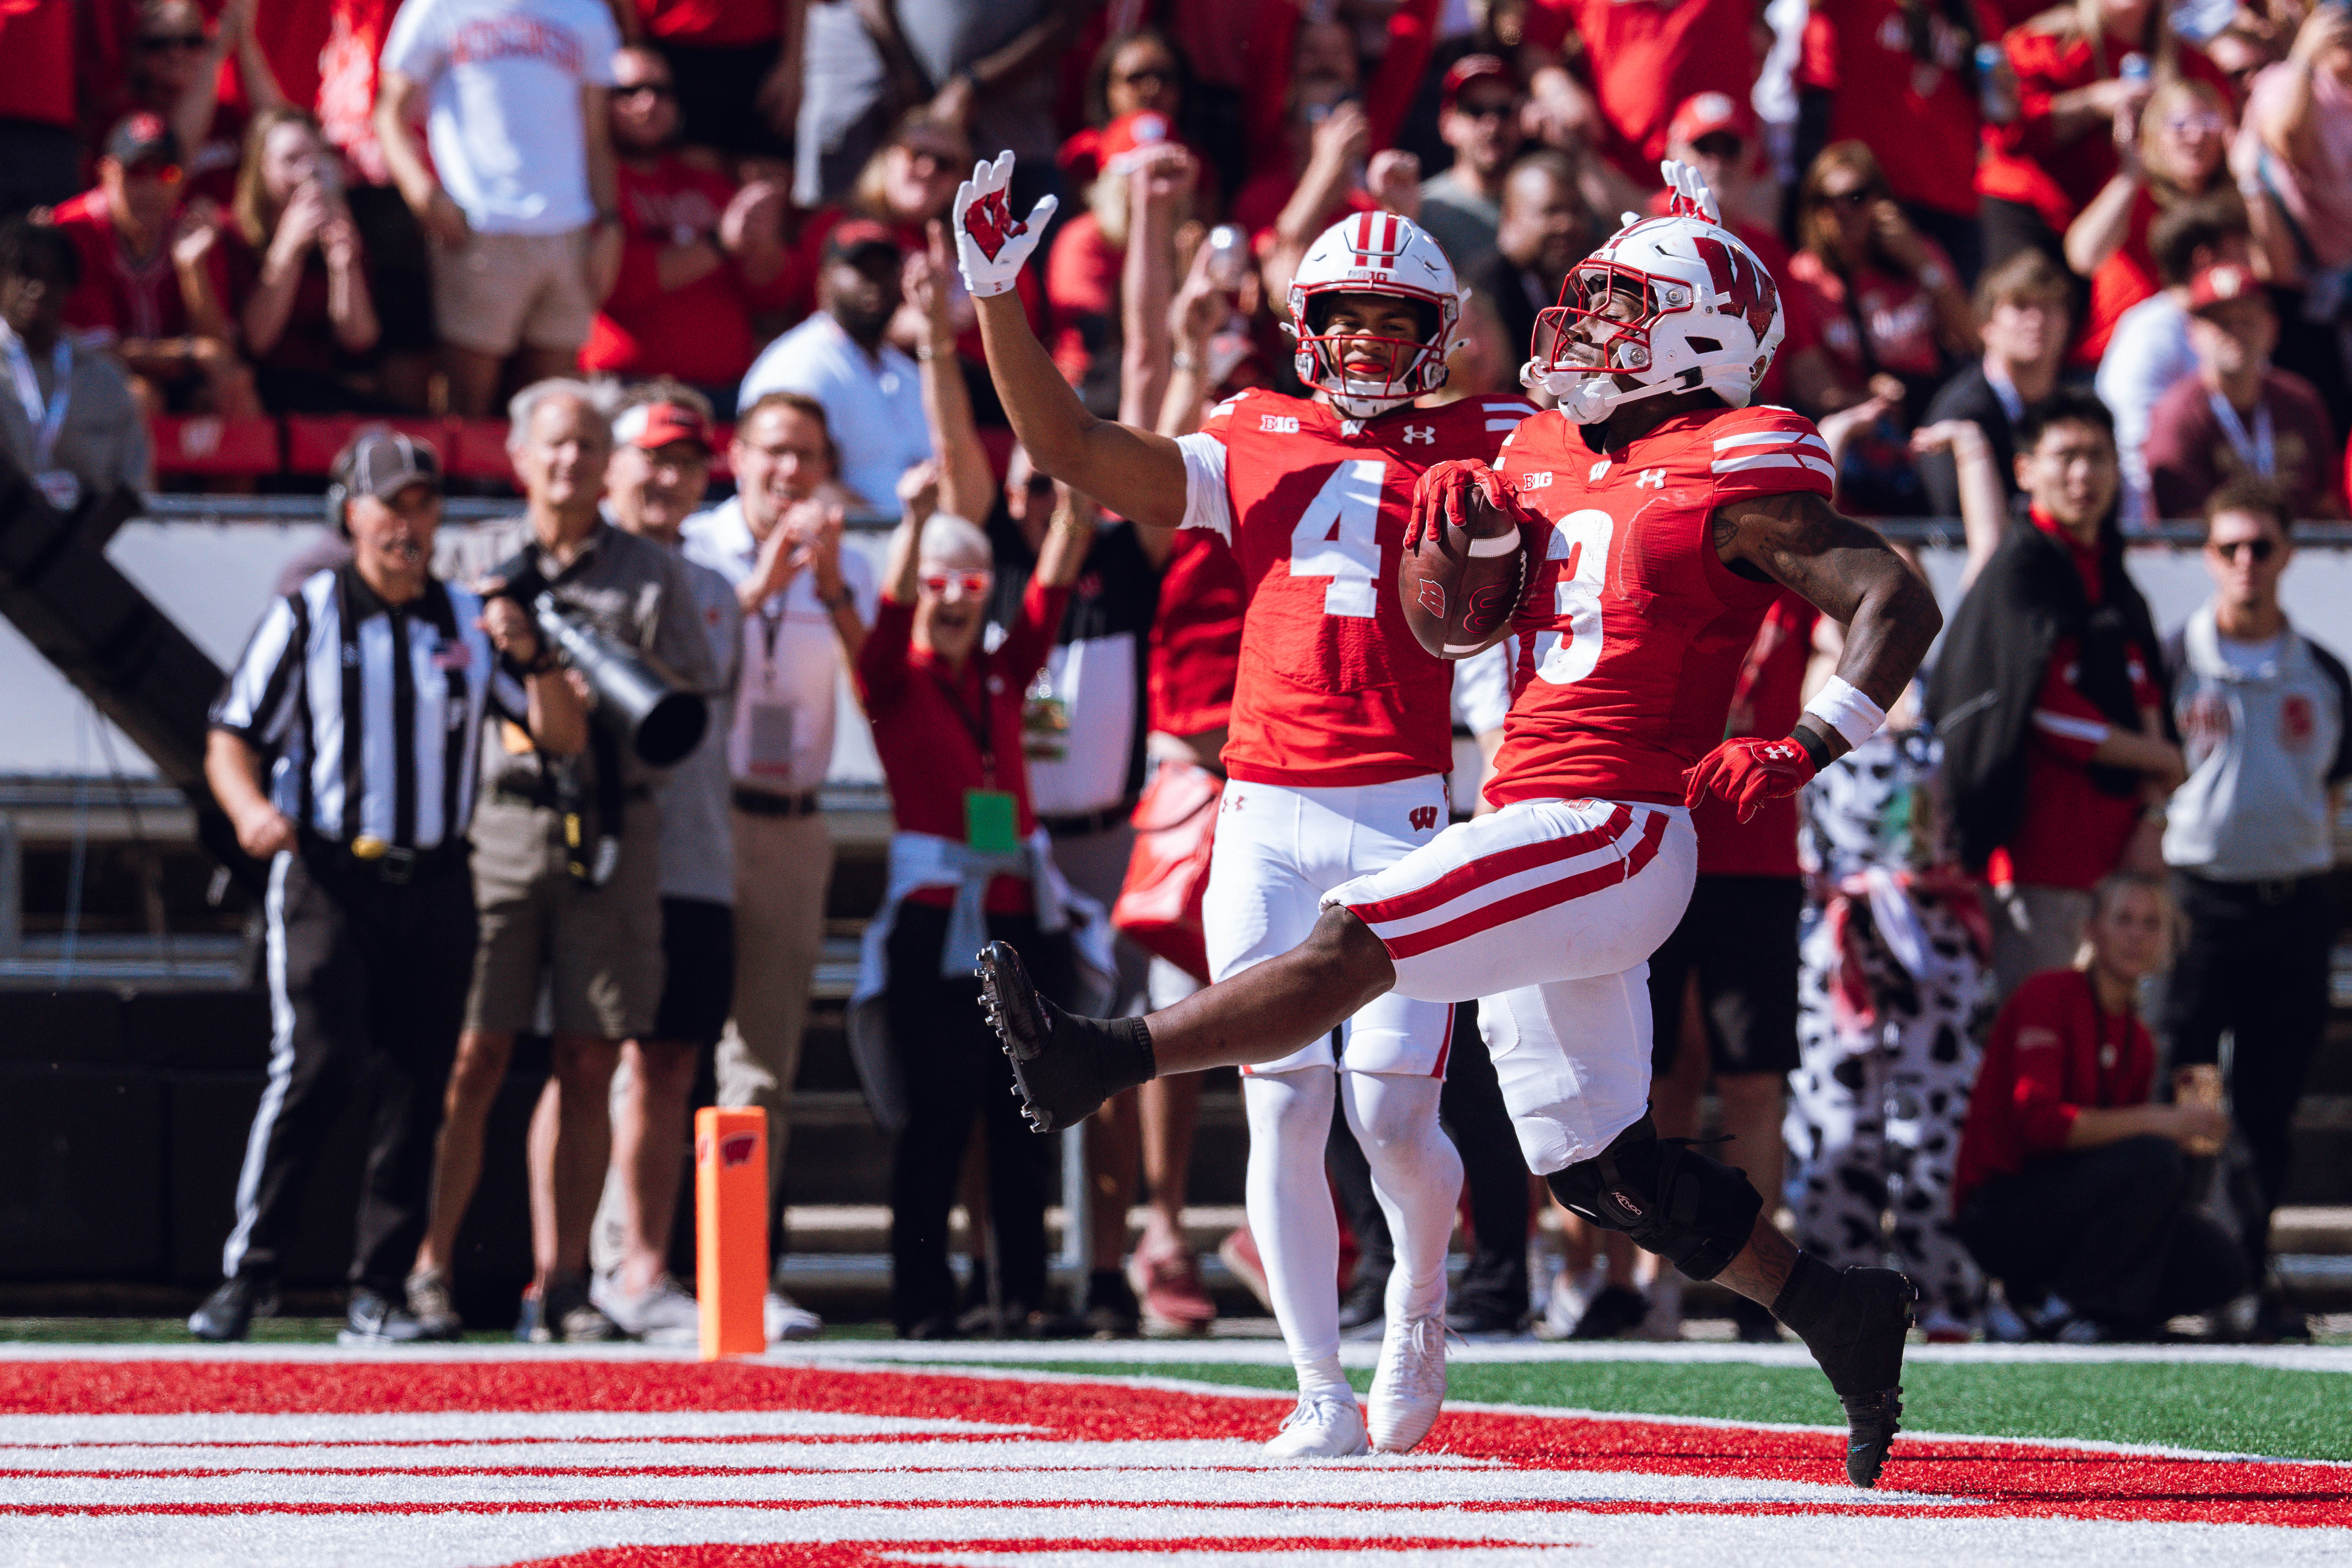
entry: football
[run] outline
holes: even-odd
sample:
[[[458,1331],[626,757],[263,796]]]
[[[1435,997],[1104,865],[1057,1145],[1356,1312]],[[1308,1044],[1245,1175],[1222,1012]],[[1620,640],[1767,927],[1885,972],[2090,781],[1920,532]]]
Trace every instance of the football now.
[[[1494,504],[1475,482],[1461,488],[1459,510],[1465,525],[1448,522],[1440,505],[1431,503],[1417,546],[1402,553],[1398,584],[1403,616],[1419,642],[1432,656],[1449,660],[1466,658],[1491,647],[1507,635],[1525,579],[1525,550],[1518,523],[1511,512]]]

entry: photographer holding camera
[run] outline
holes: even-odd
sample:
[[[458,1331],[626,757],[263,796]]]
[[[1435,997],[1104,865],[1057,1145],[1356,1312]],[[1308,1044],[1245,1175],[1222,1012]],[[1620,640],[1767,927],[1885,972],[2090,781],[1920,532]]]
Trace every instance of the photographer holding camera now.
[[[650,1033],[664,981],[656,770],[641,757],[606,672],[613,665],[637,663],[677,690],[700,694],[717,685],[709,647],[682,562],[661,545],[614,528],[598,513],[613,437],[586,384],[555,378],[527,387],[511,401],[509,451],[528,502],[524,516],[476,529],[452,557],[488,593],[521,593],[541,606],[537,624],[559,623],[574,685],[594,700],[586,752],[577,758],[550,758],[505,724],[485,738],[480,807],[472,834],[480,935],[436,1170],[432,1218],[407,1288],[413,1310],[428,1321],[454,1319],[448,1286],[457,1237],[479,1174],[486,1117],[505,1075],[515,1035],[539,1028],[541,990],[548,994],[552,1071],[532,1118],[528,1146],[535,1270],[516,1337],[536,1342],[610,1338],[614,1327],[588,1303],[587,1242],[610,1152],[609,1086],[624,1041]]]

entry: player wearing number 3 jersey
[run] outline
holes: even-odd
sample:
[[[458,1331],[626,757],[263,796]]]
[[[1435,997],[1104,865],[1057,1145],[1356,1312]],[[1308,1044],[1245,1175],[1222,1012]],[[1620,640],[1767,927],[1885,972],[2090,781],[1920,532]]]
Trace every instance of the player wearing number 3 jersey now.
[[[1632,223],[1568,276],[1560,306],[1541,314],[1527,371],[1560,402],[1513,433],[1496,472],[1473,461],[1441,464],[1423,478],[1405,542],[1421,572],[1424,529],[1496,536],[1496,510],[1512,517],[1536,567],[1516,618],[1522,663],[1490,795],[1500,810],[1450,829],[1389,868],[1332,889],[1312,934],[1296,949],[1139,1021],[1079,1019],[1044,1003],[1006,948],[982,953],[982,985],[1035,1123],[1062,1126],[1128,1083],[1161,1073],[1264,1060],[1389,992],[1441,1001],[1480,995],[1498,1077],[1528,1163],[1580,1214],[1768,1307],[1806,1342],[1847,1410],[1849,1479],[1874,1485],[1897,1428],[1901,1359],[1915,1289],[1891,1269],[1834,1269],[1790,1247],[1740,1172],[1654,1132],[1646,1109],[1650,1027],[1645,961],[1680,919],[1696,865],[1686,803],[1712,791],[1749,813],[1762,798],[1788,795],[1880,724],[1941,624],[1932,595],[1877,534],[1832,510],[1826,449],[1804,419],[1746,405],[1782,333],[1769,274],[1718,220],[1713,199],[1691,170],[1668,163],[1669,215]],[[1848,627],[1838,673],[1786,738],[1720,740],[1739,659],[1778,584]]]
[[[1247,594],[1204,921],[1212,979],[1226,980],[1306,942],[1334,889],[1393,866],[1435,839],[1448,812],[1443,776],[1452,765],[1450,666],[1423,650],[1392,591],[1418,482],[1445,460],[1489,461],[1533,406],[1520,396],[1475,397],[1425,408],[1415,400],[1441,387],[1459,304],[1454,271],[1440,247],[1409,220],[1384,213],[1350,216],[1321,236],[1299,265],[1289,294],[1299,378],[1318,392],[1311,400],[1251,390],[1215,408],[1198,432],[1174,441],[1090,417],[1057,375],[1008,295],[991,295],[1043,218],[1016,222],[1002,203],[1010,156],[980,167],[959,195],[955,232],[1003,403],[1035,465],[1139,522],[1209,529],[1232,546]],[[1273,1303],[1299,1375],[1301,1400],[1267,1448],[1276,1458],[1410,1450],[1435,1421],[1444,1394],[1444,1268],[1462,1165],[1436,1117],[1451,1026],[1450,1001],[1393,990],[1331,1020],[1337,1026],[1254,1057],[1243,1089],[1251,1131],[1246,1206]],[[1397,1245],[1368,1424],[1339,1364],[1338,1233],[1323,1164],[1335,1102],[1359,1137]]]

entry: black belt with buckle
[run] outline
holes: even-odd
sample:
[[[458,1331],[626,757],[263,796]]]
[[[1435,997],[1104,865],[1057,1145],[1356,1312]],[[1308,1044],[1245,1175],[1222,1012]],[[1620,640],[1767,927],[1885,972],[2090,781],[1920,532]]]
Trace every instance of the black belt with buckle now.
[[[2310,885],[2326,880],[2326,873],[2315,873],[2300,877],[2267,879],[2217,879],[2189,870],[2182,874],[2191,881],[2221,896],[2268,907],[2274,907],[2293,903]]]
[[[1090,813],[1039,815],[1036,819],[1053,837],[1072,837],[1100,833],[1130,820],[1133,809],[1132,802],[1106,807]]]
[[[785,818],[797,818],[814,815],[819,809],[818,794],[813,790],[792,794],[778,794],[738,784],[731,789],[731,800],[735,807],[750,815]]]
[[[324,859],[340,870],[362,872],[392,885],[403,885],[465,864],[471,847],[463,838],[424,849],[396,846],[371,835],[361,835],[345,843],[307,831],[301,837],[309,858]]]

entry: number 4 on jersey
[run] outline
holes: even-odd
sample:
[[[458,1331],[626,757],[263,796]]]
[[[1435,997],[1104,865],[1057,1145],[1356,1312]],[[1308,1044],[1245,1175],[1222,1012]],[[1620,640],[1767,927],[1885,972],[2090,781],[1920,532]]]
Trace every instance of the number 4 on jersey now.
[[[1292,578],[1331,577],[1326,595],[1325,614],[1369,618],[1376,614],[1376,583],[1381,557],[1377,526],[1383,493],[1386,462],[1380,459],[1350,459],[1339,464],[1314,499],[1308,502],[1292,533],[1289,572]]]

